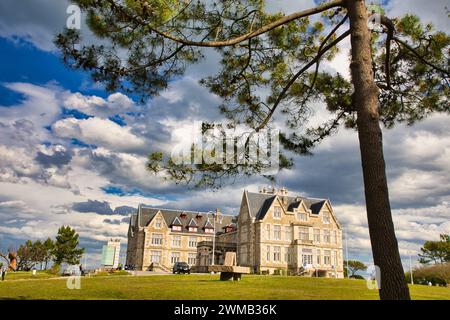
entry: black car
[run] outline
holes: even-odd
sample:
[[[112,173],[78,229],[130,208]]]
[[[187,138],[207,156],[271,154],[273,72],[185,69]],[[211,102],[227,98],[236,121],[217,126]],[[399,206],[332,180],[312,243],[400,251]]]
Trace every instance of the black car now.
[[[176,262],[173,267],[173,274],[178,273],[178,274],[182,273],[186,273],[190,274],[190,269],[189,265],[185,262]]]

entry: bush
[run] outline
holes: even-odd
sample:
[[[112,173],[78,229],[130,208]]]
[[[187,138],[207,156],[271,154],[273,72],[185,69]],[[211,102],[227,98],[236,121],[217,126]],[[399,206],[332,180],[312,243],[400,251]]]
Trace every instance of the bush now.
[[[55,264],[49,269],[45,271],[50,274],[56,275],[60,274],[61,270],[61,266],[57,264]]]
[[[351,279],[356,279],[365,280],[365,278],[363,276],[355,274],[355,275],[350,276]]]
[[[447,286],[450,282],[450,263],[444,264],[439,264],[421,267],[413,270],[413,279],[415,284],[429,285],[427,284],[430,283],[435,286]],[[406,281],[410,282],[410,274],[409,272],[405,274]]]

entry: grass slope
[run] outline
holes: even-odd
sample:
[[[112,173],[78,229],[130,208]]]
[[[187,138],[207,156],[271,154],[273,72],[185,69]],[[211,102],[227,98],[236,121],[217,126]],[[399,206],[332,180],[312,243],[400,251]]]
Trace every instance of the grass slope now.
[[[244,276],[240,282],[226,281],[218,281],[218,275],[192,275],[160,275],[140,277],[126,276],[109,276],[82,278],[80,290],[69,290],[66,286],[66,279],[10,280],[0,283],[0,299],[156,299],[181,300],[204,299],[361,299],[379,299],[376,291],[367,289],[365,281],[360,280],[268,276]],[[410,287],[413,299],[450,299],[450,288],[431,287],[415,285]]]

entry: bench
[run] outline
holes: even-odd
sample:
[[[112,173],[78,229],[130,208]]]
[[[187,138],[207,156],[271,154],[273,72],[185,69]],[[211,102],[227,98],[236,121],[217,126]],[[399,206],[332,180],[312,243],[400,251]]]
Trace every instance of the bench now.
[[[212,265],[208,267],[208,272],[220,272],[220,280],[224,281],[232,279],[235,281],[239,281],[242,274],[250,274],[250,268],[248,267],[236,266],[236,252],[226,252],[224,264],[222,265]]]

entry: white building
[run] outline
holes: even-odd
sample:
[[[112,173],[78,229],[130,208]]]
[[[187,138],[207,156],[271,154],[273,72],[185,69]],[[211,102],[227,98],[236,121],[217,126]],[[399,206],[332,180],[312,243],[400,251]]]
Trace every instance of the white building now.
[[[107,269],[117,269],[119,265],[120,249],[120,239],[112,239],[106,243],[108,244],[103,246],[102,255],[102,265]]]

